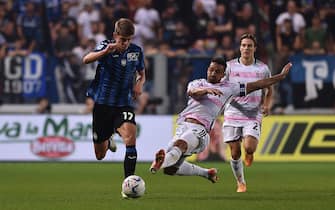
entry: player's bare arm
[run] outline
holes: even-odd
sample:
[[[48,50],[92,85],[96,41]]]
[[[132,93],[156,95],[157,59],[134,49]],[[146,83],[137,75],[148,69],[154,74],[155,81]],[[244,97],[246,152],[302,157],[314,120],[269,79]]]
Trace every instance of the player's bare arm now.
[[[273,88],[272,86],[268,86],[270,87],[265,88],[265,95],[264,100],[262,106],[262,110],[263,116],[268,116],[270,113],[271,106],[273,93]]]
[[[193,89],[188,92],[189,96],[190,96],[195,99],[199,99],[198,98],[207,94],[220,95],[224,94],[221,91],[214,88],[196,88],[194,89]]]
[[[140,95],[142,94],[143,86],[145,82],[146,78],[145,77],[145,70],[144,70],[137,72],[136,82],[133,89],[133,98],[135,99]]]
[[[83,63],[87,64],[90,63],[94,62],[98,60],[109,53],[110,53],[118,49],[118,45],[115,43],[109,43],[106,48],[100,51],[95,52],[91,52],[86,55],[83,59]]]
[[[247,94],[256,90],[265,88],[270,86],[286,78],[286,77],[289,72],[292,65],[293,64],[289,63],[285,65],[282,70],[281,73],[269,78],[256,81],[257,82],[251,82],[246,84],[246,92]]]

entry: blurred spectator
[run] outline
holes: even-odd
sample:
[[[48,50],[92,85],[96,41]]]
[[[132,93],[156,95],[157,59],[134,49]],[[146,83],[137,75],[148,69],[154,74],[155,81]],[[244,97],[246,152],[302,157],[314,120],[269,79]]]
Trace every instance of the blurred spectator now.
[[[6,49],[7,47],[4,39],[2,35],[0,33],[0,60],[4,59],[6,55]]]
[[[72,50],[75,45],[76,42],[74,38],[70,32],[68,27],[64,24],[63,23],[60,27],[58,34],[59,32],[59,34],[54,43],[54,45],[56,56],[57,57],[60,59],[60,63],[70,55]]]
[[[25,9],[24,13],[18,16],[17,21],[17,30],[19,37],[23,42],[24,43],[24,47],[29,51],[27,52],[38,51],[43,51],[43,40],[42,25],[42,21],[35,6],[33,2],[29,1],[26,1],[24,5],[25,5]]]
[[[52,110],[52,106],[48,98],[44,97],[40,98],[39,98],[37,102],[38,102],[36,110],[36,113],[41,114],[51,114]]]
[[[193,21],[191,25],[190,24],[191,29],[192,39],[196,39],[200,37],[201,35],[206,33],[208,22],[210,21],[210,17],[209,16],[205,10],[203,5],[201,1],[195,1],[193,11],[192,19]]]
[[[92,21],[91,23],[92,37],[89,38],[93,39],[92,38],[94,39],[96,44],[97,44],[107,39],[106,37],[101,30],[100,23],[96,21]]]
[[[305,20],[303,16],[298,12],[298,9],[296,5],[296,2],[292,0],[289,0],[287,3],[287,11],[284,12],[279,15],[276,20],[276,34],[280,34],[280,32],[284,32],[285,31],[284,22],[287,19],[291,19],[293,27],[294,32],[295,32],[300,36],[302,36],[304,34],[304,30],[306,26]]]
[[[60,0],[51,0],[45,1],[41,0],[45,5],[46,9],[46,13],[47,15],[48,21],[53,22],[57,22],[59,19],[61,15],[61,4],[64,3]]]
[[[207,27],[206,33],[202,36],[201,36],[205,43],[205,48],[207,52],[210,56],[214,54],[218,45],[219,36],[218,35],[215,30],[216,25],[214,21],[209,21]]]
[[[116,19],[114,14],[115,10],[113,6],[107,5],[102,10],[102,17],[101,19],[105,27],[104,28],[104,33],[107,38],[111,38],[113,36],[114,28],[115,23],[117,19]],[[136,30],[135,31],[136,33]]]
[[[145,48],[144,49],[144,54],[147,56],[160,54],[158,53],[164,53],[160,51],[159,50],[159,42],[151,41],[148,42],[144,44]]]
[[[189,81],[186,82],[188,82],[195,79],[206,78],[207,76],[207,70],[206,65],[208,65],[209,59],[212,52],[208,52],[206,49],[204,40],[200,39],[199,39],[194,42],[193,47],[189,50],[189,54],[193,56],[189,59],[189,63],[192,67],[192,72],[189,77]]]
[[[178,20],[177,13],[177,7],[176,5],[171,3],[172,4],[168,4],[166,8],[163,11],[161,15],[161,26],[162,24],[161,31],[162,35],[161,36],[163,41],[167,41],[170,40],[176,29],[176,25]]]
[[[276,41],[277,53],[286,60],[287,60],[288,56],[292,55],[295,51],[297,51],[302,48],[301,47],[301,41],[300,37],[293,29],[292,21],[289,17],[283,21],[283,22],[282,26],[284,30],[279,33],[276,37]],[[283,63],[280,63],[278,68],[279,70]]]
[[[235,47],[234,46],[234,42],[232,37],[231,34],[227,33],[222,36],[221,41],[218,46],[215,53],[218,56],[223,56],[228,60],[230,60],[234,58],[236,53]]]
[[[69,7],[68,14],[70,17],[77,18],[79,14],[81,11],[81,7],[80,2],[82,3],[86,1],[86,0],[85,1],[77,0],[62,0],[62,5],[64,2],[68,2],[69,3]]]
[[[17,39],[18,41],[18,35],[16,30],[15,23],[8,15],[8,11],[6,9],[4,4],[0,4],[0,45],[2,50],[3,56],[6,54],[7,48],[10,50],[12,50],[17,47],[15,43]],[[22,39],[22,44],[24,44],[23,41]]]
[[[317,9],[318,7],[320,11],[320,15],[323,25],[326,25],[328,29],[328,32],[331,38],[332,43],[331,48],[332,53],[335,53],[335,20],[335,1],[333,0],[319,0],[315,3],[318,4]]]
[[[311,24],[311,20],[313,16],[316,12],[317,8],[315,8],[315,3],[314,5],[315,0],[300,0],[298,1],[297,2],[297,6],[299,6],[300,7],[299,12],[304,16],[306,24],[306,26],[310,26]]]
[[[89,64],[86,64],[86,65],[81,62],[82,59],[86,54],[94,49],[96,45],[95,40],[91,39],[85,40],[86,39],[82,40],[81,41],[81,45],[74,48],[72,52],[75,56],[76,54],[77,62],[79,63],[80,67],[80,72],[82,76],[83,82],[84,83],[83,85],[84,87],[88,87],[91,82],[94,78],[96,73],[96,68],[98,64],[97,62],[93,62]]]
[[[208,56],[208,53],[205,46],[205,41],[202,39],[199,39],[195,40],[195,41],[192,46],[188,51],[189,54],[199,56]]]
[[[293,55],[296,51],[300,50],[302,45],[300,37],[293,29],[292,19],[286,18],[282,24],[284,29],[281,33],[276,36],[277,56],[275,64],[275,68],[272,71],[273,76],[278,73],[280,69],[284,64],[288,62],[289,56]],[[284,114],[288,110],[293,110],[293,92],[291,84],[290,75],[288,75],[286,79],[278,84],[277,89],[278,100],[275,104],[273,108],[275,114]]]
[[[85,55],[91,51],[93,50],[96,45],[96,41],[94,39],[90,39],[84,38],[80,40],[80,44],[76,46],[72,49],[72,53],[77,56],[77,57],[80,61],[84,56]]]
[[[6,11],[5,4],[1,2],[0,3],[0,29],[2,29],[2,28],[9,19],[8,18],[7,16],[6,18]]]
[[[276,41],[276,20],[280,14],[286,11],[286,2],[283,0],[269,0],[271,1],[267,1],[269,13],[269,23],[271,38],[273,45],[275,45]]]
[[[216,25],[215,26],[215,30],[219,37],[222,38],[223,34],[228,33],[232,33],[233,31],[233,29],[232,20],[228,14],[227,8],[225,4],[221,3],[217,4],[217,5],[213,19]]]
[[[100,15],[99,11],[94,8],[91,0],[88,0],[84,2],[84,6],[83,10],[79,13],[79,15],[77,19],[78,27],[78,34],[79,38],[92,38],[93,36],[93,34],[91,26],[91,22],[99,22],[100,20]]]
[[[114,8],[114,13],[113,11],[114,16],[117,20],[121,18],[129,18],[130,16],[130,8],[129,10],[130,5],[128,5],[127,0],[106,0],[106,5]],[[137,4],[136,2],[135,5]]]
[[[176,29],[174,33],[175,34],[172,34],[170,41],[169,39],[169,44],[172,50],[176,52],[176,54],[182,55],[180,54],[186,54],[186,53],[188,49],[191,45],[192,44],[192,40],[190,37],[189,29],[182,21],[178,21],[176,24]]]
[[[161,22],[160,21],[160,17],[158,12],[156,9],[152,8],[152,0],[144,0],[144,6],[140,7],[136,12],[134,18],[135,23],[138,24],[139,29],[140,27],[144,32],[142,33],[146,34],[147,38],[142,42],[144,42],[152,40],[161,40],[161,37],[159,37],[159,30]]]
[[[170,44],[167,42],[162,41],[161,44],[160,42],[158,48],[159,52],[168,57],[171,57],[176,56],[176,52],[172,49],[171,48]],[[183,50],[181,51],[184,53],[187,51]]]
[[[74,40],[78,40],[78,31],[77,20],[69,14],[70,9],[71,5],[70,2],[66,1],[64,2],[62,2],[61,9],[61,13],[59,18],[58,21],[54,23],[50,23],[51,34],[52,40],[55,40],[57,37],[59,33],[59,31],[62,25],[67,27],[69,29],[69,33],[73,38]]]
[[[238,11],[234,17],[233,23],[235,36],[238,40],[243,34],[248,33],[256,35],[257,31],[257,21],[255,13],[251,4],[252,3],[244,3]]]
[[[320,17],[318,14],[315,14],[312,19],[312,26],[307,28],[304,35],[304,53],[307,54],[325,54],[326,52],[327,35],[327,31],[326,29],[322,27]]]
[[[133,43],[139,45],[142,49],[147,50],[147,44],[151,45],[152,44],[158,41],[152,39],[151,36],[152,36],[151,32],[147,30],[139,24],[135,23],[134,25],[135,29],[135,33],[132,40]]]
[[[210,18],[213,18],[214,16],[215,11],[216,7],[216,0],[194,0],[193,3],[193,9],[195,12],[198,2],[200,2],[201,3],[206,13],[207,13]]]
[[[59,97],[60,102],[65,103],[83,103],[85,95],[83,94],[82,93],[83,86],[85,77],[84,77],[80,67],[81,62],[79,61],[75,55],[71,53],[70,55],[67,55],[67,59],[64,60],[62,64],[57,67],[56,72],[56,76],[58,88]]]
[[[15,41],[14,46],[10,47],[8,50],[8,56],[25,56],[29,54],[29,52],[24,46],[24,41],[20,39]]]

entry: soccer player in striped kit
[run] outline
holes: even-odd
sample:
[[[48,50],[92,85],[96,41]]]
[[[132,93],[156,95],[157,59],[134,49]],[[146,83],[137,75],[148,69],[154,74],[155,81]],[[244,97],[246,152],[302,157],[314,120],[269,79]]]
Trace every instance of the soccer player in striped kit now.
[[[186,107],[179,115],[177,122],[177,126],[175,134],[166,151],[162,148],[157,152],[154,160],[150,168],[151,173],[156,173],[159,169],[163,169],[165,174],[170,175],[175,175],[202,176],[214,183],[218,180],[216,168],[207,169],[185,161],[186,157],[192,154],[202,152],[209,142],[209,132],[212,128],[214,121],[221,113],[225,106],[233,96],[244,96],[249,93],[269,86],[285,78],[289,71],[292,63],[288,63],[283,69],[281,73],[270,78],[248,83],[244,83],[230,82],[224,78],[226,66],[226,62],[224,58],[213,58],[207,70],[207,79],[200,79],[192,81],[188,84],[187,92],[189,99]]]
[[[260,137],[262,116],[265,116],[269,114],[270,105],[272,97],[272,88],[271,86],[264,89],[255,91],[253,93],[240,97],[234,97],[231,102],[226,108],[224,112],[224,119],[223,128],[224,142],[228,143],[230,147],[232,160],[231,158],[230,162],[232,170],[237,182],[237,192],[246,192],[246,182],[244,177],[243,164],[241,158],[241,145],[242,139],[245,152],[245,166],[250,166],[253,161],[253,154],[255,151]],[[251,34],[243,34],[240,39],[240,57],[227,62],[226,79],[232,82],[238,82],[242,83],[251,82],[262,79],[271,77],[271,74],[267,65],[260,61],[255,59],[254,55],[256,50],[257,42],[255,36]]]
[[[134,34],[134,25],[129,19],[121,18],[115,24],[115,29],[113,35],[113,39],[109,40],[105,40],[98,44],[93,51],[84,56],[83,61],[86,64],[93,62],[98,61],[95,77],[87,91],[87,95],[94,100],[93,117],[93,140],[96,158],[101,161],[105,156],[108,149],[115,150],[114,142],[109,138],[116,132],[119,134],[125,143],[126,149],[124,163],[124,176],[134,175],[137,160],[136,139],[136,126],[134,108],[134,101],[142,92],[143,85],[145,81],[145,73],[144,58],[142,50],[139,46],[131,43],[132,38]]]

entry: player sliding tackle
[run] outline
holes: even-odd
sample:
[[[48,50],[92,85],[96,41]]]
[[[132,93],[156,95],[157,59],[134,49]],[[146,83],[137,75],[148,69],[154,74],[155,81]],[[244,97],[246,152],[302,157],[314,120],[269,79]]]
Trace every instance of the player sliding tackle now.
[[[286,77],[292,65],[291,63],[286,64],[280,73],[270,78],[260,80],[253,82],[243,84],[230,82],[225,79],[226,62],[224,58],[213,58],[207,70],[207,79],[200,79],[192,81],[188,85],[187,92],[189,99],[186,107],[179,115],[177,122],[177,126],[175,134],[169,145],[166,154],[164,149],[160,149],[156,154],[155,159],[150,168],[151,173],[156,173],[159,169],[163,168],[165,174],[172,175],[186,175],[190,176],[195,175],[205,177],[214,183],[218,180],[216,168],[207,169],[185,161],[185,157],[202,152],[209,143],[209,133],[216,118],[220,115],[229,99],[234,96],[244,96],[250,92],[270,86]]]

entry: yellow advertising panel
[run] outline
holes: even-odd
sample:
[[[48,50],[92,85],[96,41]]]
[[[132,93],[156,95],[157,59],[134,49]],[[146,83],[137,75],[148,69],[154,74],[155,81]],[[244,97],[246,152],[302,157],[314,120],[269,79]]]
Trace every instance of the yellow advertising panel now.
[[[335,116],[320,115],[312,115],[308,116],[271,116],[263,118],[261,138],[255,156],[255,160],[260,161],[335,161]]]

